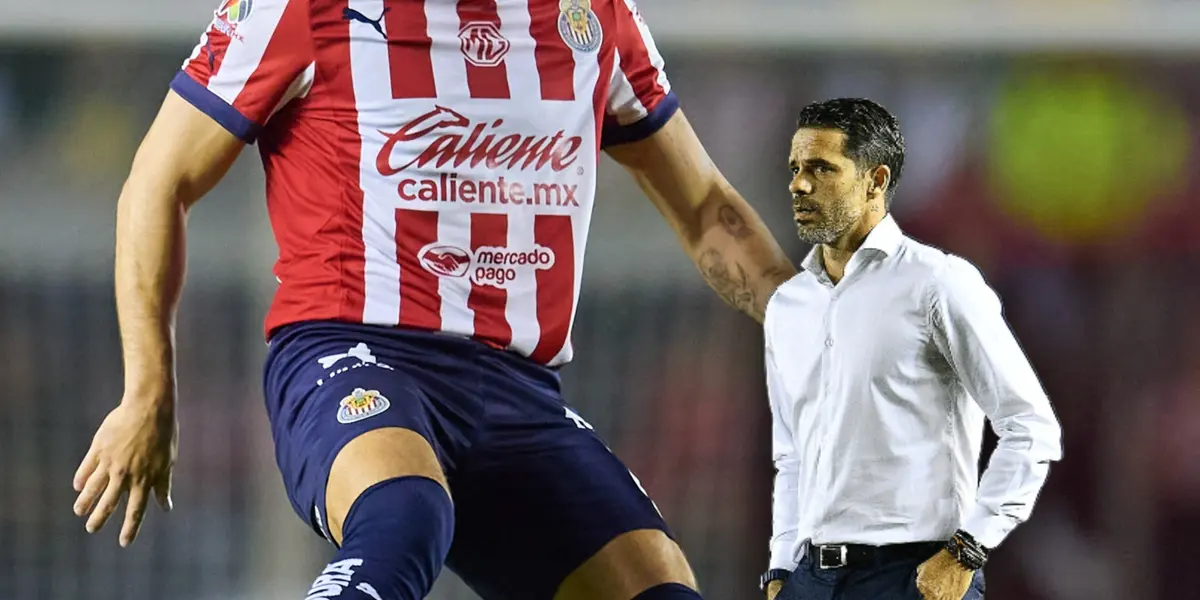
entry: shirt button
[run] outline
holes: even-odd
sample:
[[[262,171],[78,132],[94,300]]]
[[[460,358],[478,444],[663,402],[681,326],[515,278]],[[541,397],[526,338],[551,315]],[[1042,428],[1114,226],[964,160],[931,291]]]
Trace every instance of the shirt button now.
[[[832,347],[834,346],[834,342],[833,338],[830,337],[825,340],[825,346],[828,347]]]

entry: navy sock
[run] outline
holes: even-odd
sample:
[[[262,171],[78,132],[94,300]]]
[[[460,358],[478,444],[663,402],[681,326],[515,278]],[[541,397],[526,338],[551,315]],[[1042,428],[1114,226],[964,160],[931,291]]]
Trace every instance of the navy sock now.
[[[696,591],[684,585],[676,583],[668,583],[656,586],[646,590],[636,596],[633,600],[702,600],[702,596]]]
[[[438,482],[424,477],[411,476],[382,481],[367,489],[356,499],[345,519],[341,549],[309,589],[307,600],[420,600],[428,594],[443,565],[453,537],[453,506],[446,492]]]

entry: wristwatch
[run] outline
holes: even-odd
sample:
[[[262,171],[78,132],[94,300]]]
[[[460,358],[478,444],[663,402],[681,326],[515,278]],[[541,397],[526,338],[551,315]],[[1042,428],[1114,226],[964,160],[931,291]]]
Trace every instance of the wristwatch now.
[[[760,590],[765,594],[769,584],[773,581],[786,581],[791,574],[791,571],[784,569],[771,569],[760,576]]]
[[[986,563],[990,550],[975,540],[973,536],[960,528],[946,544],[946,550],[964,567],[970,570],[981,570]]]

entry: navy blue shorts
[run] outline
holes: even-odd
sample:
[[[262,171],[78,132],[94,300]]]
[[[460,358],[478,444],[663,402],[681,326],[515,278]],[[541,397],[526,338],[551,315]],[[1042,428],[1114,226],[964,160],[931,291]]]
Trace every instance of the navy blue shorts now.
[[[615,537],[639,529],[669,530],[634,476],[562,397],[558,373],[512,353],[496,350],[471,340],[424,332],[331,322],[311,322],[285,327],[273,336],[264,372],[265,397],[276,449],[276,457],[290,501],[299,515],[328,540],[325,524],[325,489],[332,460],[343,446],[357,436],[377,428],[400,427],[416,431],[430,442],[447,476],[455,504],[455,538],[446,564],[485,600],[550,600],[563,579]]]

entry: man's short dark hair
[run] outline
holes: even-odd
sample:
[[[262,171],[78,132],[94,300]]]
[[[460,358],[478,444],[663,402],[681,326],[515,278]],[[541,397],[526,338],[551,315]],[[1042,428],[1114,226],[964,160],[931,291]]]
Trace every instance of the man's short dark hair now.
[[[845,155],[854,161],[859,170],[873,169],[881,165],[887,165],[891,171],[891,178],[885,194],[885,203],[890,206],[903,171],[905,152],[905,143],[897,119],[884,107],[870,100],[858,98],[840,98],[810,104],[801,111],[797,123],[797,128],[836,129],[847,135],[844,151]]]

